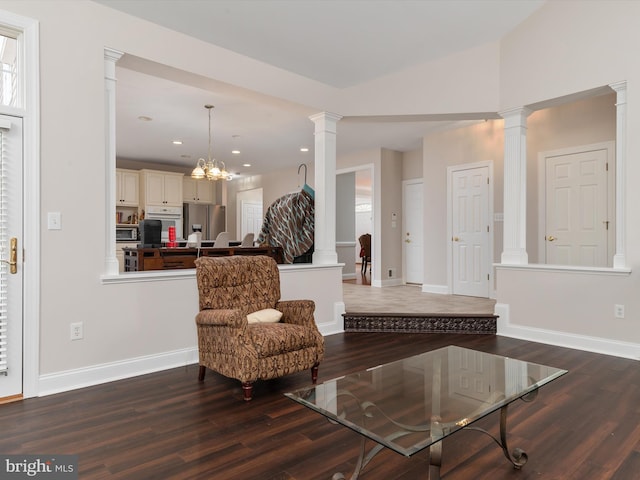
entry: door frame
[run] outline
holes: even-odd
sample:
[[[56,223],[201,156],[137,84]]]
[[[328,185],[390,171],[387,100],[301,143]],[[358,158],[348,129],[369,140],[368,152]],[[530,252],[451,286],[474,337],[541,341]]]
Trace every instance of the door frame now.
[[[546,264],[546,243],[543,239],[546,233],[546,157],[560,156],[598,150],[606,150],[608,167],[607,184],[607,214],[610,221],[607,238],[607,267],[611,268],[613,264],[613,258],[616,252],[616,215],[615,211],[616,203],[615,181],[616,177],[616,159],[615,140],[591,144],[574,146],[556,150],[542,151],[538,153],[538,264]]]
[[[23,118],[23,221],[22,244],[19,248],[22,253],[18,255],[18,268],[23,268],[23,293],[22,297],[23,315],[23,399],[39,395],[40,303],[40,181],[40,103],[39,66],[40,62],[39,47],[39,22],[34,19],[0,10],[0,25],[20,34],[20,38],[18,54],[20,63],[23,67],[23,73],[19,81],[24,104],[17,107],[0,107],[1,114]]]
[[[453,189],[452,181],[454,172],[479,168],[488,167],[488,207],[487,217],[489,224],[489,232],[487,255],[485,260],[489,277],[488,298],[495,298],[495,275],[493,267],[494,259],[494,203],[494,184],[493,161],[489,160],[451,166],[447,167],[447,208],[446,245],[447,267],[447,294],[453,294],[453,248],[452,244],[453,228],[453,203],[452,199]]]
[[[424,283],[424,183],[423,178],[416,178],[418,179],[403,180],[402,185],[402,207],[403,211],[402,220],[402,228],[404,233],[407,231],[406,220],[407,216],[405,212],[407,212],[406,205],[406,187],[409,185],[414,185],[418,184],[422,185],[423,191],[423,202],[420,206],[423,220],[423,228],[421,233],[423,238],[423,255],[422,278],[420,283],[421,287]],[[402,280],[403,284],[407,284],[406,275],[406,243],[404,242],[405,234],[401,234],[403,239],[402,244],[402,262],[403,270]]]

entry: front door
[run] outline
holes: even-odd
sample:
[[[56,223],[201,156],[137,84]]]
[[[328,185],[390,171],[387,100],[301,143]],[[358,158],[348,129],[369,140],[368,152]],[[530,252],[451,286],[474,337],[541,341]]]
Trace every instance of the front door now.
[[[483,165],[479,167],[453,171],[451,179],[452,205],[452,289],[453,294],[483,297],[489,297],[489,168]]]
[[[0,115],[0,261],[0,325],[0,402],[21,397],[22,393],[23,363],[23,322],[22,299],[23,295],[22,266],[23,227],[22,206],[22,167],[23,163],[22,140],[22,119],[8,116]]]
[[[423,278],[423,182],[407,182],[404,186],[404,203],[403,207],[404,217],[404,234],[403,238],[405,266],[404,270],[405,274],[405,279],[406,283],[423,284]]]

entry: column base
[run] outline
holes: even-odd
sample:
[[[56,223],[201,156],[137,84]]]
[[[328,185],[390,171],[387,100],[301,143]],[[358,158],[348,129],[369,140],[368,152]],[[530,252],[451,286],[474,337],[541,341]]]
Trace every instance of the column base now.
[[[501,259],[501,264],[512,265],[528,265],[528,255],[526,251],[522,250],[516,250],[514,251],[506,251],[502,252]]]
[[[316,250],[313,254],[313,264],[321,264],[325,265],[330,264],[334,264],[334,265],[338,263],[338,257],[336,251],[320,251]]]

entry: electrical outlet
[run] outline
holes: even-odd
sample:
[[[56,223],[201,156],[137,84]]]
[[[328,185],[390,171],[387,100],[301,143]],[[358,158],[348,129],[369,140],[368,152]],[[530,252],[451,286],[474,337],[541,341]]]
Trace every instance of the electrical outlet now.
[[[614,314],[615,318],[617,318],[621,319],[625,318],[625,306],[620,304],[615,304],[614,307]]]
[[[83,324],[82,322],[79,322],[75,323],[71,323],[70,326],[70,340],[78,340],[83,339]]]

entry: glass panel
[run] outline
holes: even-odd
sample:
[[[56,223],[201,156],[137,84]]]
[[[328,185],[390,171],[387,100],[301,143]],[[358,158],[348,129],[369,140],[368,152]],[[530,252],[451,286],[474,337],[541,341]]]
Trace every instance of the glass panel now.
[[[403,455],[410,456],[475,421],[524,396],[567,372],[563,370],[453,346],[443,348],[339,378],[285,395]]]
[[[17,39],[0,34],[0,105],[17,107],[17,87],[18,83],[17,66]]]

